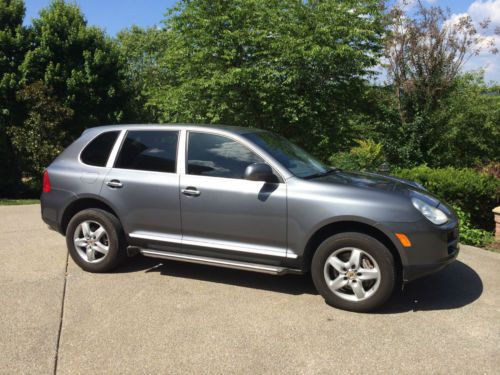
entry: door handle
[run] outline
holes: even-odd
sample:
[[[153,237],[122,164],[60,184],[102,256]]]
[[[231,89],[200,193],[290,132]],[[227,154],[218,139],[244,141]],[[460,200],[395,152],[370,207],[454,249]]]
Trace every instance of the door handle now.
[[[118,180],[114,179],[112,180],[107,182],[106,185],[112,188],[119,188],[123,187],[123,184]]]
[[[181,190],[182,193],[187,196],[198,196],[202,193],[194,187],[188,187],[186,188]]]

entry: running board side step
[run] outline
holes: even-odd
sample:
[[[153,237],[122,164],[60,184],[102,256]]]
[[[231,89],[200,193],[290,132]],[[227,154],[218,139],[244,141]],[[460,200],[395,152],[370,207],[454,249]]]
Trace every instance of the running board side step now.
[[[147,257],[187,262],[192,263],[208,265],[226,268],[257,272],[274,275],[283,275],[288,273],[301,274],[302,272],[297,269],[291,269],[284,267],[265,265],[253,263],[215,258],[170,252],[139,248],[137,248],[139,253]]]

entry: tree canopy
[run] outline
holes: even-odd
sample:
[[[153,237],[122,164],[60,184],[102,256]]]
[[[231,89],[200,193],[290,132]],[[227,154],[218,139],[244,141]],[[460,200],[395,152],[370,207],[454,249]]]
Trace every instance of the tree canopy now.
[[[491,171],[497,170],[500,157],[500,91],[498,85],[485,84],[481,72],[463,73],[464,60],[483,46],[495,54],[497,47],[486,42],[476,28],[500,29],[486,20],[478,25],[467,17],[451,22],[447,12],[419,1],[410,13],[398,2],[391,10],[378,0],[180,0],[165,15],[162,25],[148,28],[132,26],[111,37],[98,27],[89,26],[80,8],[73,2],[53,0],[27,25],[23,25],[25,9],[23,0],[0,0],[0,195],[6,196],[26,186],[36,186],[43,168],[88,126],[125,122],[216,123],[268,129],[284,135],[325,161],[369,169],[386,161],[394,166],[405,167],[426,164],[431,167],[471,167]],[[381,83],[373,79],[382,68],[387,82]]]
[[[80,134],[83,129],[92,125],[118,122],[124,120],[126,87],[123,77],[123,62],[118,50],[111,39],[99,28],[88,26],[79,6],[60,0],[56,0],[40,12],[39,18],[33,20],[31,46],[20,66],[21,84],[27,85],[37,81],[42,81],[62,105],[72,110],[73,114],[67,124],[69,134],[74,137]]]
[[[359,98],[372,68],[376,65],[383,46],[381,38],[384,31],[384,19],[383,10],[378,1],[336,1],[332,0],[300,2],[292,0],[255,0],[213,1],[196,0],[179,2],[168,14],[164,22],[167,33],[167,47],[158,62],[161,71],[160,80],[151,92],[149,103],[158,108],[160,121],[169,122],[222,123],[271,129],[301,142],[313,151],[330,152],[335,149],[335,145],[345,140],[349,115],[361,106]]]

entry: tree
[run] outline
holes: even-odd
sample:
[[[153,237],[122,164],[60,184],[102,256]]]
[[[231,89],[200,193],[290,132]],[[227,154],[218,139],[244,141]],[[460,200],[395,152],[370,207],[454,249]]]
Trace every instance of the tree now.
[[[53,0],[49,6],[41,11],[39,18],[33,20],[33,45],[26,54],[20,67],[23,85],[28,85],[41,80],[46,88],[50,88],[51,98],[61,106],[72,110],[72,119],[67,123],[65,145],[80,134],[84,128],[100,124],[115,123],[123,120],[127,114],[128,91],[124,75],[123,61],[118,50],[111,39],[107,37],[101,29],[94,27],[89,27],[78,6],[59,0]]]
[[[125,75],[127,80],[130,84],[134,94],[133,103],[134,112],[139,121],[144,122],[154,122],[158,120],[158,114],[156,110],[153,106],[147,106],[147,99],[150,95],[150,91],[152,87],[159,87],[161,80],[161,70],[159,64],[159,58],[164,55],[167,47],[167,34],[166,30],[154,27],[144,29],[134,25],[133,27],[120,31],[116,38],[119,49],[125,61]]]
[[[431,122],[436,126],[435,132],[441,135],[435,139],[434,143],[429,150],[429,154],[434,155],[433,166],[454,166],[459,167],[474,166],[500,160],[500,96],[499,87],[488,87],[484,82],[481,73],[472,74],[468,73],[460,76],[455,79],[448,95],[439,101],[438,107],[432,114]]]
[[[22,165],[25,175],[31,177],[36,177],[40,176],[46,167],[64,148],[66,142],[67,136],[65,129],[73,114],[72,110],[61,105],[52,93],[52,89],[44,85],[43,81],[38,81],[25,87],[18,92],[18,100],[27,107],[27,115],[21,127],[12,127],[8,131],[13,143],[19,152],[23,154],[25,163]]]
[[[18,90],[19,74],[18,67],[22,60],[28,44],[28,37],[25,29],[22,25],[25,11],[23,0],[0,0],[0,164],[0,196],[4,196],[12,189],[16,182],[20,177],[20,173],[12,145],[6,131],[8,126],[18,120],[20,111],[16,99],[16,91]]]
[[[399,140],[399,151],[393,150],[397,162],[407,164],[416,164],[424,162],[433,163],[434,142],[441,136],[442,126],[433,123],[433,112],[439,108],[439,104],[452,90],[465,62],[473,55],[478,53],[482,48],[486,48],[492,53],[499,52],[491,38],[485,38],[478,32],[475,24],[469,16],[462,16],[457,19],[450,19],[450,14],[437,6],[425,7],[421,1],[416,1],[416,9],[408,13],[398,2],[391,12],[391,28],[387,38],[385,52],[389,82],[393,89],[396,109],[400,120],[392,124],[392,128],[385,129]],[[492,26],[488,20],[480,22],[480,27],[485,28]]]
[[[315,153],[325,157],[333,150],[341,148],[349,132],[348,118],[363,105],[358,101],[365,87],[365,79],[376,64],[382,48],[381,39],[384,29],[383,10],[378,1],[350,1],[240,0],[227,1],[183,0],[168,13],[165,23],[167,34],[167,47],[159,62],[162,81],[152,87],[149,105],[159,108],[161,120],[167,122],[223,123],[275,130],[302,144]]]

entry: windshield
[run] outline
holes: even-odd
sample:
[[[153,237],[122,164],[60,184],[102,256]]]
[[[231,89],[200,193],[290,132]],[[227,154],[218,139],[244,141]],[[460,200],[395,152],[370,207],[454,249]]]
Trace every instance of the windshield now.
[[[254,133],[241,134],[246,138],[258,145],[273,157],[293,174],[298,177],[304,178],[313,175],[326,173],[330,168],[314,158],[305,151],[282,136],[269,132],[260,132]]]

